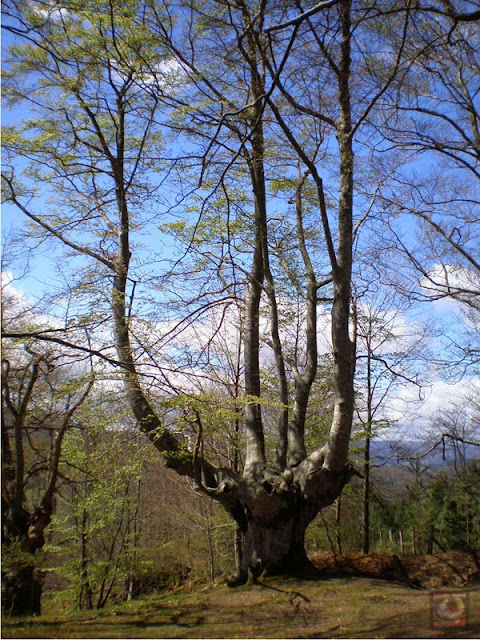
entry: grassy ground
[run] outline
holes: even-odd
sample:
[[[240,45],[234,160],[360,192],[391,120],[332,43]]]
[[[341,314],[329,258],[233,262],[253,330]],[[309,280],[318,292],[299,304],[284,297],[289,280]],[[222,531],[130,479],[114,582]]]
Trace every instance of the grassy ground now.
[[[471,638],[480,636],[480,588],[470,589],[470,623],[468,628],[430,628],[430,596],[428,591],[414,590],[405,585],[370,578],[348,577],[313,581],[273,578],[266,579],[259,584],[231,589],[224,585],[186,587],[174,593],[144,597],[138,600],[108,607],[101,611],[56,615],[46,613],[39,618],[21,619],[8,619],[3,622],[2,638],[276,638]]]

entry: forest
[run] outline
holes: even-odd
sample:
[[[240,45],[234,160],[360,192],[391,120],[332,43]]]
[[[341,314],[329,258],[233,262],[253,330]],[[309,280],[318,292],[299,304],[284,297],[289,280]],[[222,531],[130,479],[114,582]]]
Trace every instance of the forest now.
[[[3,53],[2,450],[2,610],[10,616],[40,614],[47,604],[73,610],[92,610],[197,580],[243,585],[264,576],[317,577],[316,556],[354,554],[427,555],[480,549],[480,28],[480,3],[475,0],[323,0],[309,7],[296,0],[6,0],[2,4]]]

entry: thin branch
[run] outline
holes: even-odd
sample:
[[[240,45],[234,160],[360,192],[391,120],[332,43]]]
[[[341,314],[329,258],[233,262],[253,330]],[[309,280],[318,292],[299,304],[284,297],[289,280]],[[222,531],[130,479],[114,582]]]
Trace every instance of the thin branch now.
[[[1,336],[2,338],[23,339],[29,339],[27,338],[58,344],[67,348],[80,351],[90,355],[98,357],[112,365],[127,368],[126,365],[119,361],[106,355],[100,351],[89,347],[85,347],[65,340],[48,335],[46,335],[44,331],[40,332],[2,332]]]
[[[14,204],[30,219],[42,227],[46,231],[54,236],[66,245],[78,252],[93,258],[106,266],[113,271],[113,263],[103,256],[95,252],[89,248],[78,244],[70,240],[63,234],[26,208],[17,198],[11,178],[2,173],[2,177],[8,186],[10,191],[10,201]]]
[[[398,459],[415,460],[421,459],[425,457],[431,453],[441,445],[444,449],[446,437],[454,441],[473,446],[480,447],[480,442],[471,441],[461,437],[453,435],[449,433],[443,433],[438,441],[431,446],[428,450],[417,456],[404,456],[402,459],[399,455]]]
[[[339,4],[340,0],[325,0],[315,5],[315,6],[310,9],[295,17],[285,22],[275,25],[264,30],[266,34],[276,31],[287,28],[294,25],[299,25],[300,23],[321,11]]]

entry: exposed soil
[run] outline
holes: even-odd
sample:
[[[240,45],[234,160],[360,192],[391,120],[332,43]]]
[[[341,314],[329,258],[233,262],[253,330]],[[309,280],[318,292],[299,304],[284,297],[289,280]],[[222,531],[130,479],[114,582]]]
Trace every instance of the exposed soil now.
[[[332,577],[351,576],[359,576],[403,582],[414,588],[425,589],[435,589],[446,586],[455,587],[476,586],[480,585],[480,550],[473,550],[466,552],[454,551],[432,555],[416,556],[380,555],[375,554],[365,555],[338,555],[318,553],[310,556],[311,563],[326,576]]]

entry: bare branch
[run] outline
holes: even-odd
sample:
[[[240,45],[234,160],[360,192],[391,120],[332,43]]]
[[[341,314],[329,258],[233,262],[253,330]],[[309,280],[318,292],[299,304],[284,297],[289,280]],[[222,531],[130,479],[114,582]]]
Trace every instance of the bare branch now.
[[[319,12],[323,10],[339,4],[340,0],[325,0],[315,5],[315,6],[292,19],[265,29],[265,33],[269,33],[283,29],[292,26],[297,25]]]

